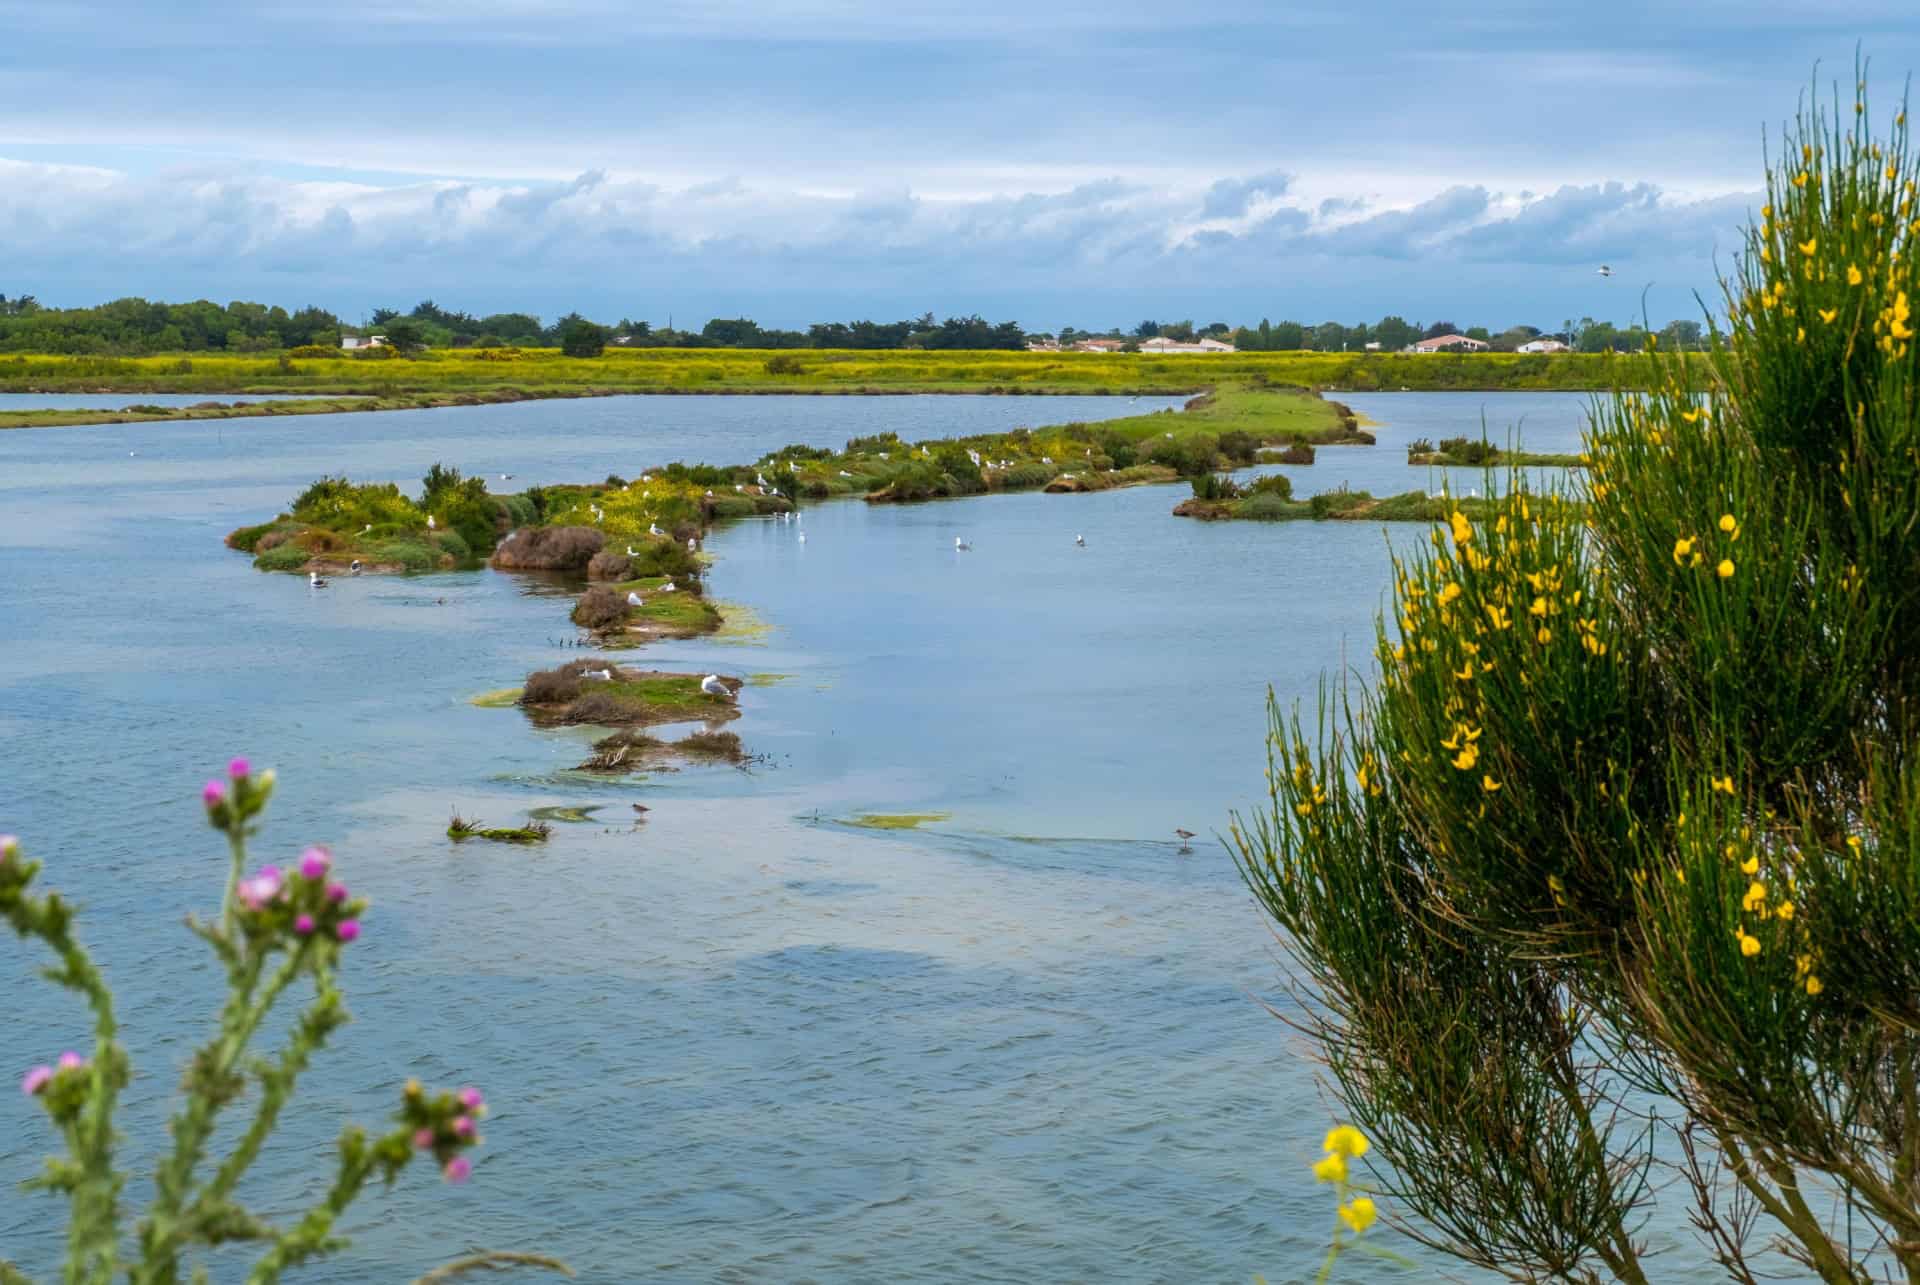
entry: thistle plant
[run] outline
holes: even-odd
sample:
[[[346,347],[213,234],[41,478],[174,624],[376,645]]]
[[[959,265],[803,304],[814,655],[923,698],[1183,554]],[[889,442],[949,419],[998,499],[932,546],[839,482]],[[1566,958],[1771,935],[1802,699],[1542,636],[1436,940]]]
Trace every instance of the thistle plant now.
[[[1516,1280],[1657,1279],[1640,1229],[1660,1207],[1679,1205],[1729,1279],[1748,1281],[1787,1268],[1833,1283],[1920,1276],[1920,650],[1920,351],[1915,348],[1920,199],[1904,107],[1873,137],[1864,77],[1853,94],[1802,112],[1788,130],[1704,360],[1649,350],[1638,387],[1597,401],[1586,447],[1593,463],[1585,503],[1531,492],[1517,474],[1480,521],[1460,509],[1396,565],[1391,614],[1378,625],[1376,685],[1330,692],[1315,718],[1273,710],[1266,807],[1232,829],[1241,871],[1298,964],[1304,1012],[1344,1111],[1374,1144],[1368,1160],[1392,1222],[1421,1242]]]
[[[325,848],[309,847],[288,870],[267,866],[248,873],[247,848],[274,789],[275,775],[235,758],[224,780],[209,781],[201,795],[207,819],[228,840],[230,863],[219,917],[188,925],[210,948],[224,970],[228,992],[214,1032],[190,1059],[170,1126],[171,1148],[156,1162],[153,1199],[136,1222],[127,1206],[114,1112],[133,1070],[120,1041],[112,991],[76,935],[73,908],[56,893],[33,891],[40,863],[27,860],[17,838],[0,835],[0,913],[21,938],[41,942],[55,958],[46,976],[83,997],[93,1015],[91,1051],[70,1051],[26,1071],[20,1089],[40,1106],[65,1147],[27,1187],[65,1196],[69,1207],[63,1281],[91,1285],[121,1278],[143,1285],[205,1278],[195,1254],[229,1242],[252,1242],[262,1251],[247,1275],[249,1282],[275,1282],[288,1269],[336,1252],[348,1243],[334,1230],[340,1217],[371,1180],[390,1185],[417,1156],[429,1156],[450,1183],[467,1179],[486,1105],[477,1088],[431,1092],[409,1079],[388,1129],[376,1136],[351,1126],[340,1135],[333,1179],[315,1205],[284,1222],[272,1221],[241,1204],[236,1190],[262,1152],[312,1057],[348,1019],[336,978],[343,956],[359,937],[367,901],[350,893]],[[299,987],[312,992],[275,1055],[255,1055],[250,1045],[279,1002]],[[222,1113],[245,1104],[250,1112],[236,1133],[215,1137]],[[25,1285],[26,1275],[0,1260],[0,1285]]]

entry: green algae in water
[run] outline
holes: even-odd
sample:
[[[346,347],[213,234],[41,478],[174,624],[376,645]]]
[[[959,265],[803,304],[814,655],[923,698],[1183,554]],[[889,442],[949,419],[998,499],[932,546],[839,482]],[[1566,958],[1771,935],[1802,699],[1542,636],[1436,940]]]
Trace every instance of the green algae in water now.
[[[906,830],[915,829],[924,824],[945,821],[951,818],[951,813],[937,812],[936,813],[862,814],[846,820],[844,824],[862,828],[889,830]]]
[[[486,691],[469,698],[469,704],[475,707],[488,709],[511,708],[518,702],[523,689],[517,687]]]
[[[604,808],[603,804],[581,806],[571,805],[552,805],[533,808],[529,812],[530,818],[544,822],[585,823],[594,820],[591,814]]]
[[[744,646],[764,645],[773,628],[748,606],[731,602],[717,603],[722,615],[722,625],[711,637],[715,642]]]
[[[778,673],[767,672],[750,674],[746,679],[746,685],[756,687],[772,687],[788,681],[793,675]]]

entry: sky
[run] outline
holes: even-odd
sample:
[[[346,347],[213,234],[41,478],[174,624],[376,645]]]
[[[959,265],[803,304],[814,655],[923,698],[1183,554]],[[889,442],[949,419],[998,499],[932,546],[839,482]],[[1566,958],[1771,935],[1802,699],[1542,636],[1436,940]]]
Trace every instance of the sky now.
[[[472,0],[0,0],[0,292],[70,307],[127,295],[318,304],[350,319],[429,298],[448,308],[697,324],[743,314],[775,327],[833,319],[979,314],[1041,330],[1130,326],[1140,320],[1456,320],[1461,326],[1700,317],[1758,200],[1766,146],[1818,78],[1851,88],[1856,48],[1872,59],[1874,119],[1890,118],[1920,57],[1912,0],[1777,0],[1449,6],[1391,0]]]

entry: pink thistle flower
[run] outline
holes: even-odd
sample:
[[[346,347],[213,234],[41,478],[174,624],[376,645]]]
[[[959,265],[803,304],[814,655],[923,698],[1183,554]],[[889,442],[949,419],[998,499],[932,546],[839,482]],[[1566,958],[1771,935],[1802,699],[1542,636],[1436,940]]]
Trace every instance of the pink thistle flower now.
[[[52,1067],[45,1065],[38,1065],[28,1070],[21,1083],[21,1092],[28,1096],[37,1096],[53,1077],[54,1071]]]
[[[247,908],[257,911],[274,898],[282,889],[281,873],[277,867],[265,866],[252,878],[242,881],[237,890],[240,898]]]
[[[300,874],[308,880],[318,880],[324,876],[330,866],[330,856],[324,848],[316,846],[308,848],[303,854],[299,866]]]
[[[444,1175],[447,1181],[456,1184],[463,1183],[471,1174],[471,1163],[465,1156],[456,1156],[449,1160],[444,1168]]]
[[[355,940],[360,934],[360,926],[357,920],[345,920],[336,925],[335,930],[336,936],[341,943],[349,943]]]
[[[469,1139],[474,1135],[475,1129],[474,1123],[471,1117],[463,1115],[456,1118],[452,1124],[452,1129],[457,1136],[464,1139]]]
[[[86,1060],[75,1051],[64,1051],[57,1060],[57,1067],[61,1070],[71,1070],[86,1067]]]
[[[222,782],[215,780],[209,780],[203,787],[202,794],[203,804],[210,810],[218,807],[225,802],[226,793],[225,786]]]
[[[251,770],[249,762],[245,757],[235,757],[229,762],[228,769],[229,777],[235,781],[243,780],[250,775]]]
[[[311,935],[315,929],[315,921],[311,915],[303,913],[295,917],[293,925],[296,935],[305,936]]]
[[[481,1093],[477,1088],[469,1086],[461,1089],[457,1096],[461,1104],[469,1110],[476,1110],[485,1104]]]
[[[425,1150],[430,1148],[436,1139],[433,1129],[423,1127],[414,1133],[412,1140],[416,1149]]]
[[[327,886],[325,893],[327,900],[334,903],[341,903],[347,899],[348,891],[345,885],[335,881]]]

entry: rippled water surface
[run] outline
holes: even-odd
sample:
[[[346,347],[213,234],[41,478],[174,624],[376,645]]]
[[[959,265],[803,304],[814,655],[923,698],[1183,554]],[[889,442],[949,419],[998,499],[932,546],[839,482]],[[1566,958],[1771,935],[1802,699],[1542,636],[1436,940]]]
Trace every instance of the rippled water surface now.
[[[592,1281],[1219,1280],[1310,1275],[1331,1227],[1331,1199],[1303,1179],[1329,1117],[1296,1041],[1254,998],[1285,1004],[1269,936],[1214,835],[1262,795],[1264,694],[1309,699],[1323,673],[1368,665],[1371,620],[1386,587],[1387,537],[1367,524],[1202,524],[1171,518],[1175,487],[880,508],[844,501],[807,508],[803,527],[748,521],[714,534],[712,593],[750,606],[769,629],[744,645],[707,640],[652,648],[647,663],[763,677],[744,691],[737,729],[760,764],[608,784],[568,775],[590,733],[532,731],[517,711],[473,708],[467,698],[567,656],[566,599],[496,572],[343,580],[320,594],[220,547],[225,531],[270,515],[321,472],[413,482],[436,459],[514,482],[590,479],[682,458],[732,463],[784,445],[894,430],[909,438],[1125,414],[1172,401],[1072,398],[651,397],[233,422],[0,432],[0,828],[19,832],[83,909],[85,933],[118,987],[136,1067],[129,1162],[142,1167],[217,982],[179,917],[214,908],[224,858],[197,818],[197,785],[237,750],[282,770],[262,859],[328,840],[347,879],[376,902],[343,976],[357,1021],[306,1080],[298,1110],[246,1193],[261,1211],[286,1218],[314,1199],[330,1139],[347,1120],[380,1121],[405,1077],[483,1085],[496,1106],[471,1184],[455,1192],[418,1173],[355,1208],[355,1248],[308,1280],[404,1280],[470,1245],[551,1250]],[[1404,441],[1520,421],[1529,447],[1571,449],[1583,397],[1406,394],[1349,397],[1383,439],[1290,471],[1302,495],[1344,483],[1383,494],[1440,481],[1404,464]],[[26,977],[20,945],[0,941],[6,1075],[86,1038],[77,1006]],[[554,803],[602,808],[534,850],[447,842],[450,809],[503,825]],[[0,1252],[43,1271],[58,1255],[47,1197],[0,1199]],[[33,1174],[47,1142],[35,1107],[0,1093],[0,1184]],[[863,831],[841,823],[860,812],[951,814],[919,833]],[[1204,836],[1180,856],[1175,826]]]

